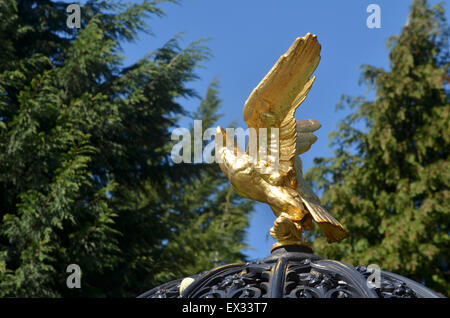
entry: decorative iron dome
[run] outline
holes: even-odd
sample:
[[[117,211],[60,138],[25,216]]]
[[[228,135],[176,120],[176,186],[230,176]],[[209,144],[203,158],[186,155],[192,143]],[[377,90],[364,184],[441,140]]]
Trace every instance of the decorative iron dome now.
[[[368,283],[368,278],[374,271],[363,266],[352,267],[342,262],[331,260],[327,260],[313,254],[311,250],[303,246],[286,246],[274,250],[270,256],[263,259],[241,264],[231,264],[218,267],[206,272],[183,279],[174,280],[152,289],[142,294],[137,298],[438,298],[443,297],[418,283],[405,277],[385,271],[380,271],[380,283],[378,287],[374,284]]]

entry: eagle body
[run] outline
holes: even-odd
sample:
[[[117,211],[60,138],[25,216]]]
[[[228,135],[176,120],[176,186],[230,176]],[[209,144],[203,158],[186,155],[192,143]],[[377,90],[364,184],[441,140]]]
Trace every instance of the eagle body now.
[[[315,35],[308,34],[304,37],[297,38],[286,53],[280,57],[278,61],[255,89],[251,93],[244,106],[244,119],[249,128],[254,128],[258,135],[261,128],[270,129],[277,128],[278,136],[270,136],[269,145],[275,144],[276,168],[268,171],[267,167],[275,163],[263,159],[249,151],[249,146],[245,152],[237,147],[219,146],[215,152],[221,169],[230,181],[233,190],[243,197],[268,204],[277,218],[270,232],[278,241],[291,243],[302,240],[302,232],[313,227],[312,219],[317,223],[328,242],[338,242],[349,235],[345,229],[320,203],[319,199],[303,178],[300,154],[305,153],[318,138],[312,133],[321,127],[317,120],[296,120],[294,116],[296,110],[306,97],[316,77],[311,77],[320,60],[320,46]],[[228,136],[222,128],[218,127],[216,133],[216,142],[220,137],[227,145],[233,144],[234,136]]]

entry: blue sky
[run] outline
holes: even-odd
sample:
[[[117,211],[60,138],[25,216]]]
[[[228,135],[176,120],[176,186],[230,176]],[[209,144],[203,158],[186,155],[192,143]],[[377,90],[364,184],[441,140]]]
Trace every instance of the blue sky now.
[[[220,84],[220,98],[224,101],[220,113],[225,114],[218,124],[225,126],[235,119],[240,127],[246,127],[242,117],[243,105],[249,94],[296,38],[309,33],[316,34],[322,46],[321,61],[315,73],[317,78],[306,100],[296,112],[296,119],[317,119],[323,126],[316,134],[319,138],[308,153],[302,155],[305,171],[312,166],[313,158],[332,155],[327,136],[344,116],[346,112],[334,112],[342,94],[356,96],[366,94],[366,87],[358,85],[361,65],[366,64],[389,68],[386,45],[389,36],[398,34],[407,20],[411,0],[351,0],[343,1],[321,0],[183,0],[179,5],[163,2],[160,6],[167,15],[161,18],[151,18],[148,22],[155,36],[142,34],[137,42],[124,45],[124,53],[127,57],[127,64],[135,61],[155,49],[180,32],[184,32],[183,41],[185,45],[202,38],[212,38],[206,43],[213,55],[197,72],[200,79],[190,84],[200,95],[204,95],[208,85],[213,78],[218,77]],[[250,259],[266,257],[274,240],[267,234],[275,218],[269,206],[257,203],[245,241],[253,248],[244,251]],[[366,25],[367,14],[366,9],[371,2],[381,7],[381,29],[369,29]],[[182,100],[183,105],[189,110],[195,110],[199,100]]]

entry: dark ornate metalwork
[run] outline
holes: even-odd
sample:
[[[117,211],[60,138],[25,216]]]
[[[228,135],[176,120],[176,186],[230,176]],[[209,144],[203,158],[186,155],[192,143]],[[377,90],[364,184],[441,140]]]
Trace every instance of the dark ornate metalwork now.
[[[384,271],[379,271],[380,284],[370,284],[370,278],[374,271],[363,266],[352,267],[342,262],[322,259],[304,247],[287,247],[274,250],[270,257],[243,264],[232,264],[221,266],[206,272],[190,277],[195,280],[180,294],[179,290],[182,279],[172,281],[157,287],[139,296],[138,298],[435,298],[442,297],[420,284],[402,276]]]

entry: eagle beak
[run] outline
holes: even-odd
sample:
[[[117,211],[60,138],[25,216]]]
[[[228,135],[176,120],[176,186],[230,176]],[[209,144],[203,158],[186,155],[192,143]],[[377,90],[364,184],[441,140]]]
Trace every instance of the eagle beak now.
[[[226,135],[226,131],[220,126],[219,125],[216,129],[216,133],[217,135],[222,134],[224,136]]]
[[[218,140],[222,140],[222,146],[225,146],[226,144],[226,131],[220,126],[219,125],[216,129],[216,141]],[[223,139],[220,139],[221,138]]]

